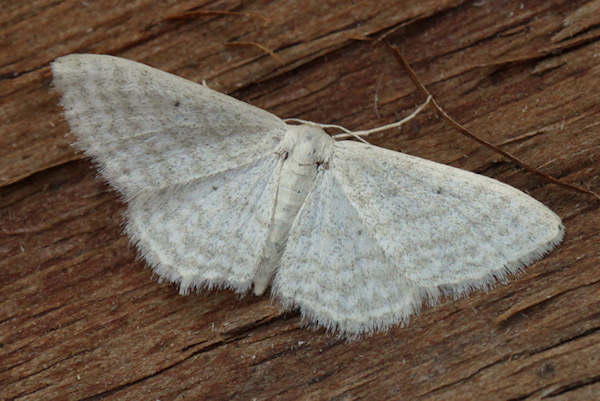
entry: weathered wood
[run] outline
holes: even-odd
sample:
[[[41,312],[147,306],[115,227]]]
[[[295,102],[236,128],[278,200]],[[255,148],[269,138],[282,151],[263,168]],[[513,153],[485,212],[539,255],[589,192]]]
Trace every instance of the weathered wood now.
[[[388,33],[387,40],[401,47],[418,74],[449,113],[481,136],[552,175],[600,191],[600,29],[600,1],[545,0],[477,2],[460,0],[362,1],[264,1],[174,2],[62,1],[0,2],[0,347],[0,398],[41,400],[246,399],[551,400],[590,400],[600,398],[600,205],[591,198],[548,183],[456,133],[429,110],[400,130],[376,134],[372,143],[492,176],[531,194],[561,215],[568,230],[564,244],[508,285],[424,310],[409,326],[347,344],[322,331],[303,328],[297,313],[284,314],[266,297],[237,297],[227,290],[180,297],[172,285],[157,283],[121,233],[122,202],[97,176],[92,164],[69,148],[71,137],[50,85],[49,61],[72,52],[108,53],[137,60],[208,85],[284,117],[295,117],[360,129],[386,124],[407,114],[423,100],[385,47],[363,40]],[[208,15],[185,21],[165,20],[193,7],[264,15]],[[230,42],[257,42],[275,51],[284,64],[255,47],[226,46]]]

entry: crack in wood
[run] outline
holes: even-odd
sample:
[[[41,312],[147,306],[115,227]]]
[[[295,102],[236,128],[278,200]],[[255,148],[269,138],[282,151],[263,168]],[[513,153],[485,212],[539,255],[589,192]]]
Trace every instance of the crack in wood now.
[[[547,394],[542,397],[542,399],[555,397],[576,390],[596,383],[600,383],[600,375],[595,376],[585,379],[576,381],[567,385],[564,385],[553,391]]]
[[[443,385],[435,388],[424,393],[418,393],[419,397],[423,397],[432,395],[436,393],[439,393],[449,388],[461,383],[467,382],[471,379],[478,375],[482,372],[496,365],[503,363],[512,359],[514,355],[508,355],[503,357],[485,365],[477,369],[470,374],[460,378],[460,379]]]
[[[41,369],[37,370],[25,375],[21,376],[16,380],[11,382],[7,382],[7,384],[12,384],[17,383],[23,381],[28,378],[32,377],[41,373],[49,370],[53,367],[58,365],[66,361],[74,358],[81,355],[92,352],[101,347],[98,346],[92,348],[79,351],[64,358],[57,360],[50,364],[45,366]],[[24,363],[32,361],[30,360],[24,361]]]
[[[600,326],[586,331],[578,335],[558,342],[550,346],[530,351],[526,351],[507,355],[479,368],[472,373],[457,380],[435,388],[432,390],[419,394],[419,396],[423,397],[431,395],[435,393],[439,393],[455,385],[466,382],[478,375],[485,370],[508,361],[519,359],[524,356],[532,356],[577,340],[600,331]],[[530,366],[526,366],[521,369],[526,369]],[[517,372],[512,373],[516,374]]]
[[[600,283],[600,279],[592,282],[582,284],[550,295],[544,295],[543,298],[534,300],[533,301],[529,300],[527,304],[523,306],[519,305],[509,310],[497,317],[496,323],[500,325],[508,325],[512,320],[529,311],[542,307],[543,305],[553,301],[558,298],[573,291]]]

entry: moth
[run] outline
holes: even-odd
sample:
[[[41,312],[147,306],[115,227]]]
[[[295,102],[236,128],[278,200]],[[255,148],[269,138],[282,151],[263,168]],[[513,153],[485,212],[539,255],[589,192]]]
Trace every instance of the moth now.
[[[178,284],[182,294],[201,289],[228,288],[244,295],[251,290],[258,296],[268,290],[284,309],[298,308],[306,321],[350,337],[382,330],[407,321],[425,302],[434,303],[443,295],[461,296],[475,289],[485,289],[541,258],[561,241],[564,229],[559,217],[541,203],[512,187],[481,175],[352,140],[337,141],[315,124],[290,125],[268,112],[169,73],[117,57],[101,55],[72,54],[52,62],[53,84],[62,94],[62,106],[78,147],[96,162],[103,177],[127,200],[126,232],[143,257],[161,279]]]

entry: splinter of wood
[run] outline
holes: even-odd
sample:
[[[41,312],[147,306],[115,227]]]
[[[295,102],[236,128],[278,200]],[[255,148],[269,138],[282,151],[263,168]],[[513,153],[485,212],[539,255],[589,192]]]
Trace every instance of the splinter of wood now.
[[[262,14],[254,12],[240,12],[221,10],[202,10],[197,10],[189,11],[179,14],[167,17],[165,20],[179,20],[194,19],[200,16],[211,15],[219,15],[238,16],[242,16],[256,18],[260,18],[266,22],[270,22],[270,19]]]

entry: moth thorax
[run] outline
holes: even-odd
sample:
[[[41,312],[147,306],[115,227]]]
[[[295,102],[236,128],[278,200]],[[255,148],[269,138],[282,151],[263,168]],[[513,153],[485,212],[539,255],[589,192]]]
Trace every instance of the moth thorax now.
[[[282,145],[291,157],[294,162],[301,164],[313,164],[317,165],[328,162],[333,151],[333,145],[335,141],[321,128],[311,125],[304,124],[300,125],[288,125],[288,130],[284,138]]]

